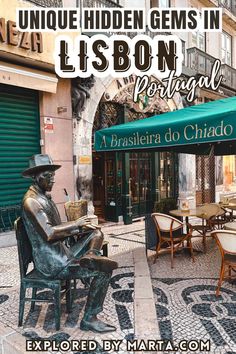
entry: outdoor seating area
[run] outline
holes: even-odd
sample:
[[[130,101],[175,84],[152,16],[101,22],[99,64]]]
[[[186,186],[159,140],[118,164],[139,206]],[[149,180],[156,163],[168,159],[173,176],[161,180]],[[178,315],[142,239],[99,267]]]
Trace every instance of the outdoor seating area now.
[[[156,250],[153,256],[153,264],[157,264],[157,259],[160,259],[161,254],[166,253],[170,253],[170,263],[172,270],[174,267],[174,259],[177,253],[179,255],[181,250],[188,249],[190,255],[193,261],[198,258],[200,252],[207,255],[208,251],[207,246],[207,239],[213,240],[218,246],[220,251],[219,258],[221,261],[221,267],[220,274],[214,274],[219,277],[218,286],[216,289],[216,296],[219,296],[221,284],[224,279],[232,278],[232,272],[236,271],[236,223],[233,217],[233,213],[228,213],[226,206],[234,207],[234,200],[223,206],[221,203],[208,203],[200,206],[195,209],[187,210],[178,209],[169,211],[169,214],[155,213],[151,213],[152,223],[152,228],[150,222],[150,218],[148,223],[146,222],[146,249]],[[202,246],[196,250],[192,245],[192,242],[195,237]],[[226,278],[226,269],[229,276]],[[156,244],[153,243],[156,236]],[[155,224],[155,233],[153,227]]]
[[[156,311],[160,332],[160,337],[164,340],[170,340],[177,342],[183,339],[190,340],[194,338],[211,341],[211,348],[210,353],[234,353],[236,346],[235,340],[236,308],[236,283],[233,281],[224,280],[221,285],[219,296],[216,296],[216,291],[218,284],[221,265],[221,257],[219,249],[216,244],[215,239],[209,237],[206,239],[207,249],[207,253],[201,252],[195,253],[202,250],[202,239],[193,238],[193,247],[195,254],[195,263],[191,262],[188,254],[178,253],[175,256],[174,270],[170,268],[170,261],[169,254],[163,254],[154,265],[153,262],[154,252],[148,251],[149,257],[148,257],[156,306]]]

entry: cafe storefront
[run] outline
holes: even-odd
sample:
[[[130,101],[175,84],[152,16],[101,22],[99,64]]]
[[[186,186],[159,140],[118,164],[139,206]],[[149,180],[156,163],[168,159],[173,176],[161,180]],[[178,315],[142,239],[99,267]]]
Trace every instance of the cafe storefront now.
[[[182,110],[167,113],[163,115],[161,120],[156,116],[141,120],[120,125],[97,131],[95,135],[95,150],[100,153],[103,151],[116,151],[117,154],[123,151],[133,153],[154,153],[168,151],[168,153],[180,153],[180,156],[188,156],[199,155],[220,158],[224,156],[224,159],[235,162],[236,142],[235,109],[236,98],[233,97],[225,99],[219,100],[200,105],[189,107]],[[181,191],[183,198],[187,197],[187,180],[182,177],[182,184]],[[181,171],[179,171],[179,178],[181,181]],[[221,174],[219,174],[218,179],[221,179]]]
[[[111,151],[107,152],[97,152],[93,151],[93,198],[94,212],[100,220],[122,221],[127,224],[136,218],[151,212],[156,201],[167,198],[177,198],[178,180],[177,182],[178,168],[177,154],[165,152],[127,152],[126,154]],[[164,112],[170,109],[165,101],[158,100],[158,109],[156,103],[150,102],[144,97],[142,102],[134,106],[132,99],[133,77],[129,77],[126,82],[119,80],[115,80],[118,91],[114,94],[111,88],[107,89],[102,98],[96,111],[93,127],[93,134],[102,127],[109,127],[128,122],[132,122],[144,119],[156,113],[161,117]],[[130,96],[130,101],[126,98]]]

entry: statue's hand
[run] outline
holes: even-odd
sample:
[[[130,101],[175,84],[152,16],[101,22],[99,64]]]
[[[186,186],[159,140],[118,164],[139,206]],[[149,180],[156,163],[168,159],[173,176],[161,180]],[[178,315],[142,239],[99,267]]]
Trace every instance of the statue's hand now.
[[[86,216],[84,216],[80,218],[75,221],[76,225],[78,228],[83,227],[91,228],[92,229],[96,229],[95,225],[91,224],[91,220]]]

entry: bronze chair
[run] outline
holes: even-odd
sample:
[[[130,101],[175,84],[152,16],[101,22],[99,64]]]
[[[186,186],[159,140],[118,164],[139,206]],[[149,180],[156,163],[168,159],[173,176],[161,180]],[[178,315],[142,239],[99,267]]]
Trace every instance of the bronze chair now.
[[[184,247],[184,241],[187,241],[187,247],[185,247],[190,249],[191,256],[193,261],[194,261],[193,249],[191,240],[192,234],[191,224],[189,230],[186,234],[183,233],[183,229],[184,223],[177,219],[171,216],[164,214],[158,213],[154,213],[151,215],[156,225],[157,231],[159,237],[159,241],[156,248],[156,253],[154,261],[154,264],[160,252],[161,246],[166,243],[168,246],[166,249],[170,251],[171,255],[171,268],[173,268],[174,253],[180,249]]]
[[[61,280],[57,279],[46,279],[33,268],[30,272],[28,269],[30,263],[33,263],[32,248],[22,220],[23,219],[19,218],[15,221],[15,229],[17,242],[20,273],[21,281],[20,290],[19,313],[18,326],[22,326],[23,319],[25,302],[30,300],[31,304],[31,308],[32,312],[35,308],[35,302],[53,302],[50,298],[41,299],[37,297],[37,293],[38,289],[50,289],[52,290],[54,306],[55,306],[55,314],[56,330],[60,329],[61,301]],[[66,282],[66,304],[67,312],[71,311],[72,300],[71,291],[71,281],[69,278]],[[32,288],[32,297],[26,297],[26,289]]]
[[[236,269],[236,231],[220,230],[215,230],[210,234],[215,238],[221,254],[221,266],[220,275],[216,292],[216,296],[218,296],[220,292],[220,288],[223,280],[227,278],[232,279],[232,270]],[[226,278],[225,274],[228,269],[228,275]]]

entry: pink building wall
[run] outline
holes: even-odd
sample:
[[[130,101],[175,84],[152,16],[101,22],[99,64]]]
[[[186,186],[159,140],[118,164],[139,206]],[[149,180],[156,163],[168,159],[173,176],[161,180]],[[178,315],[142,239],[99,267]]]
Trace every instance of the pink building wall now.
[[[65,220],[64,206],[65,201],[64,188],[66,188],[71,199],[74,200],[75,193],[75,189],[73,165],[73,152],[72,123],[71,90],[71,81],[68,79],[59,79],[56,94],[54,94],[43,92],[40,95],[40,116],[41,138],[43,142],[41,153],[46,153],[50,155],[55,163],[63,166],[56,172],[55,183],[52,193],[52,198],[56,203],[62,218],[62,220]],[[45,129],[45,118],[52,118],[53,130],[49,130]],[[59,112],[60,108],[64,111]]]

